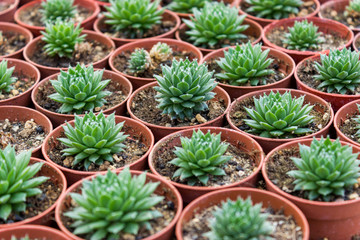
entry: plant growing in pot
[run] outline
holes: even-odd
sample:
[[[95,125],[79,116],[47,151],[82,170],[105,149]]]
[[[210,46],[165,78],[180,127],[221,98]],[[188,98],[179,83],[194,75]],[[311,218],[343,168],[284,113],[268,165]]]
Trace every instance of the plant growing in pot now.
[[[5,0],[0,2],[0,21],[3,22],[12,22],[13,20],[13,16],[19,4],[19,0]]]
[[[56,229],[44,226],[35,225],[31,225],[27,224],[27,225],[18,226],[16,227],[12,227],[5,229],[0,229],[0,234],[3,240],[16,240],[47,239],[52,239],[56,238],[56,240],[70,240],[70,238],[64,235],[64,233]]]
[[[2,22],[0,22],[0,58],[6,57],[9,58],[13,58],[22,59],[22,53],[24,48],[33,38],[31,32],[24,28],[12,23]]]
[[[352,46],[355,51],[359,51],[360,47],[360,39],[359,41],[360,37],[360,33],[358,33],[354,38],[354,40],[352,44]]]

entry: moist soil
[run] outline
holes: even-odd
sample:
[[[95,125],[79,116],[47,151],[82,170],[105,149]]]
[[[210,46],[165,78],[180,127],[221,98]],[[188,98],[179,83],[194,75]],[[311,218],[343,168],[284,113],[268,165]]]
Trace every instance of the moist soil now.
[[[25,92],[34,85],[36,81],[35,78],[32,78],[23,74],[21,69],[16,69],[16,67],[13,73],[13,77],[15,77],[18,79],[12,84],[13,88],[13,89],[8,92],[1,92],[0,90],[0,101],[8,99],[10,99],[24,93]]]
[[[347,115],[345,121],[341,121],[339,127],[340,130],[345,136],[358,143],[360,142],[360,138],[356,135],[356,132],[359,130],[356,128],[358,125],[358,124],[353,118],[357,117],[360,114],[357,112],[353,112],[355,113],[349,114]]]
[[[285,215],[283,209],[276,211],[273,208],[269,207],[267,208],[262,208],[261,211],[263,213],[267,213],[268,215],[267,221],[275,227],[274,231],[269,237],[278,240],[303,240],[303,233],[301,227],[296,224],[294,217],[290,215],[288,216]],[[194,215],[192,219],[184,223],[182,232],[184,240],[208,240],[209,238],[202,235],[210,231],[210,222],[214,217],[213,213],[217,207],[221,207],[221,204],[219,204],[202,210]],[[264,240],[269,238],[262,237],[258,237],[259,240]]]
[[[360,44],[360,38],[357,38],[355,43],[355,47],[359,50],[360,50],[360,46],[359,48]]]
[[[347,26],[352,29],[360,28],[360,14],[354,11],[348,12],[346,10],[342,11],[337,11],[332,8],[326,8],[322,13],[323,17],[329,19],[331,19],[339,22]]]
[[[1,34],[2,32],[2,38],[0,35],[0,56],[4,56],[15,53],[17,51],[25,47],[26,43],[26,39],[24,35],[15,32],[9,31],[0,31]]]
[[[12,4],[8,2],[0,2],[0,12],[4,11],[11,7]]]
[[[191,119],[186,119],[182,120],[178,119],[172,119],[166,114],[162,114],[162,110],[156,107],[158,104],[155,99],[156,91],[152,88],[147,88],[141,91],[134,96],[131,106],[131,110],[135,116],[144,121],[148,123],[154,124],[159,126],[172,127],[192,126],[208,122],[222,115],[226,109],[225,103],[224,99],[219,99],[215,98],[207,102],[208,106],[208,109],[201,112]]]

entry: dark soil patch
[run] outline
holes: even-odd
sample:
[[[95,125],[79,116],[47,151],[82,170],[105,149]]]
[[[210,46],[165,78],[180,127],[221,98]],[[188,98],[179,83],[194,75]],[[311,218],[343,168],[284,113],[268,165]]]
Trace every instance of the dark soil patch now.
[[[10,8],[12,4],[11,4],[8,2],[0,2],[0,12],[4,11]]]
[[[321,12],[323,17],[325,18],[334,20],[339,22],[347,26],[352,29],[360,28],[360,14],[356,12],[348,12],[345,10],[341,11],[337,11],[332,8],[323,9],[325,10]]]
[[[28,76],[24,75],[21,69],[15,69],[12,76],[17,77],[17,80],[12,84],[13,88],[13,89],[8,92],[1,92],[0,90],[0,101],[3,100],[9,99],[17,96],[25,92],[34,85],[36,81],[35,78],[32,78]]]
[[[358,125],[358,123],[353,119],[359,115],[359,112],[353,112],[355,113],[348,114],[345,121],[341,121],[340,125],[339,126],[340,131],[347,137],[356,142],[360,142],[360,138],[356,135],[356,132],[359,130],[356,128]]]
[[[25,36],[16,32],[8,31],[0,31],[1,35],[2,33],[2,38],[0,35],[0,56],[4,56],[15,53],[17,51],[23,48],[26,44],[26,40]]]

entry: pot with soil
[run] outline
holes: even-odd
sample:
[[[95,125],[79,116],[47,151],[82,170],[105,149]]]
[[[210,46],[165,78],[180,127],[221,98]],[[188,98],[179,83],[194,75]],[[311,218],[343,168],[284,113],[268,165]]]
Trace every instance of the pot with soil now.
[[[165,64],[167,65],[171,65],[173,59],[184,59],[188,58],[192,60],[196,59],[199,63],[202,59],[202,53],[194,46],[188,43],[171,39],[148,39],[126,44],[115,50],[109,59],[109,64],[112,70],[120,74],[130,80],[135,90],[148,83],[153,82],[156,80],[152,75],[161,73],[161,65]],[[144,66],[146,67],[136,68],[133,63],[136,62],[138,49],[144,49],[143,53],[148,56]]]
[[[44,226],[35,225],[31,225],[27,224],[27,225],[18,226],[5,229],[0,229],[0,234],[2,238],[0,239],[5,240],[10,240],[14,237],[17,239],[25,239],[26,236],[30,238],[31,239],[47,239],[66,240],[71,240],[70,238],[64,235],[64,233],[56,229]]]
[[[152,173],[167,180],[178,189],[185,203],[188,203],[200,196],[213,191],[221,189],[241,186],[246,187],[255,187],[259,177],[259,173],[264,157],[263,151],[259,144],[247,135],[230,129],[215,127],[200,127],[202,128],[187,129],[173,133],[163,138],[156,143],[149,156],[149,166]],[[198,151],[206,153],[202,158],[198,156]],[[196,158],[191,160],[190,155],[189,150]],[[189,149],[187,143],[189,143],[195,148]],[[209,163],[204,165],[202,161]],[[210,158],[215,155],[217,158]],[[187,164],[192,161],[191,165]],[[211,171],[207,170],[212,167]],[[195,176],[192,172],[196,172]]]
[[[19,4],[19,0],[5,0],[0,2],[0,21],[3,22],[13,22],[14,18],[14,14]]]
[[[189,204],[182,213],[176,227],[176,236],[178,240],[186,240],[195,239],[208,240],[210,235],[223,239],[228,236],[244,236],[243,240],[252,238],[261,239],[266,239],[264,237],[271,237],[272,239],[283,240],[291,239],[304,240],[309,239],[309,225],[304,215],[299,208],[288,200],[278,195],[271,192],[253,188],[240,187],[220,190],[209,193],[200,197]]]
[[[326,136],[328,133],[334,117],[334,113],[329,104],[318,96],[297,90],[289,89],[269,89],[254,92],[241,96],[232,103],[226,117],[231,127],[236,130],[249,135],[257,141],[261,146],[266,154],[276,147],[284,143],[300,139],[315,137]]]
[[[172,239],[174,229],[182,210],[183,205],[179,191],[167,181],[152,174],[138,171],[130,170],[126,168],[119,173],[108,171],[106,174],[90,176],[76,183],[70,187],[62,198],[61,203],[57,206],[55,219],[58,225],[63,232],[72,239],[79,240],[90,239],[117,239],[122,238],[152,240],[168,240]],[[90,216],[100,208],[103,214],[99,214],[94,218],[89,218],[86,216],[79,218],[78,211],[85,212]],[[95,226],[97,221],[102,222],[101,226],[85,230],[80,230],[88,224]],[[109,199],[107,202],[95,200],[92,199]],[[128,215],[132,215],[130,219],[125,218]],[[135,204],[125,204],[130,201]],[[79,225],[72,224],[76,221]]]
[[[341,239],[349,239],[360,231],[360,216],[357,210],[360,204],[358,179],[360,175],[359,161],[358,156],[360,148],[345,142],[323,138],[321,139],[304,139],[284,144],[276,148],[267,155],[262,171],[267,187],[267,189],[288,199],[301,209],[310,223],[310,239],[321,239],[326,238],[330,240]],[[339,170],[338,166],[343,166]]]
[[[359,41],[360,37],[360,33],[358,33],[354,38],[354,40],[352,44],[353,49],[357,51],[359,51],[360,45],[360,39]]]

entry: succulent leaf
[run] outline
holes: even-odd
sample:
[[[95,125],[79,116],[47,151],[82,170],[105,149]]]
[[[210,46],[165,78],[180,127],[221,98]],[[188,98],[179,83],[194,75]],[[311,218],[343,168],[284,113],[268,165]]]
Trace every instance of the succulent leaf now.
[[[360,0],[350,0],[349,3],[349,4],[346,8],[346,12],[349,13],[353,12],[360,13]]]
[[[205,6],[205,2],[209,2],[209,0],[173,0],[171,3],[166,6],[166,8],[172,11],[182,13],[191,13],[193,8],[197,8],[200,9]]]
[[[139,73],[143,72],[151,66],[151,60],[150,56],[148,52],[142,48],[138,49],[135,49],[131,54],[129,62],[129,68],[131,72],[135,73]]]
[[[156,60],[163,62],[171,58],[173,52],[171,47],[168,44],[159,42],[158,43],[154,45],[150,51],[150,57]]]
[[[74,17],[77,12],[77,8],[74,4],[74,0],[46,0],[41,3],[41,7],[40,11],[42,14],[42,20],[45,24],[48,21],[53,22],[57,20],[58,19],[64,21],[70,20]]]
[[[303,1],[299,0],[246,0],[245,2],[249,4],[250,6],[246,11],[246,12],[251,13],[253,13],[256,17],[270,19],[276,19],[276,20],[284,18],[288,18],[290,14],[298,14],[299,10],[299,7],[303,5]]]
[[[0,63],[0,93],[3,92],[10,92],[13,88],[12,84],[16,82],[17,81],[17,77],[13,77],[13,73],[15,69],[15,67],[7,68],[8,62],[7,60],[2,60]]]

